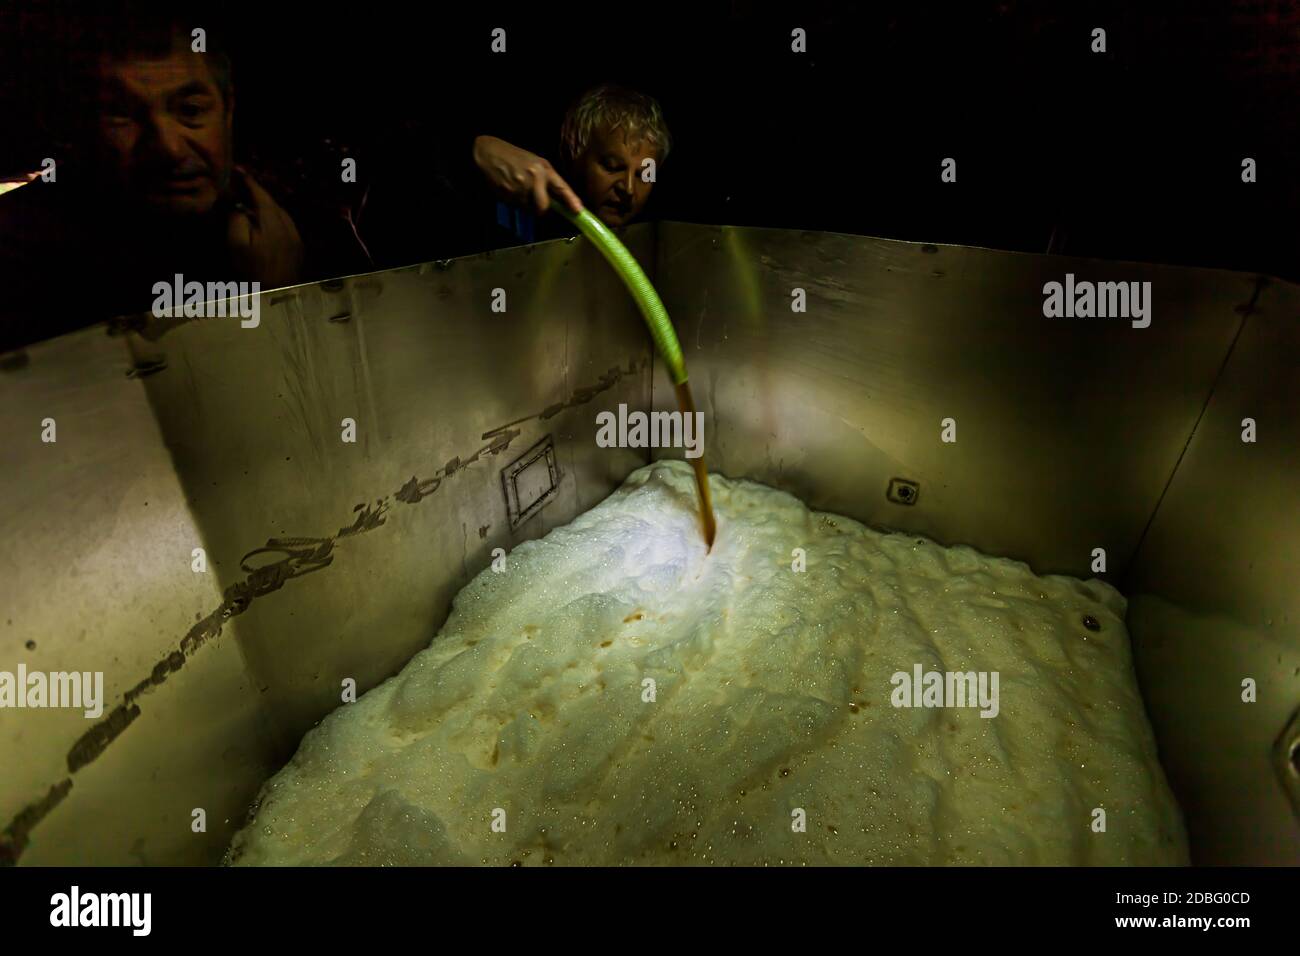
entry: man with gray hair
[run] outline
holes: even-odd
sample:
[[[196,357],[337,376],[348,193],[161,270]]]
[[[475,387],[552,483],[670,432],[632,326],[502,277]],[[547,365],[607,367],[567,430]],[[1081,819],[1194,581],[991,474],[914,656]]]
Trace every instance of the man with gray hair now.
[[[671,149],[671,137],[660,106],[653,97],[625,88],[607,84],[588,90],[570,106],[560,127],[559,172],[544,158],[492,136],[478,136],[474,142],[473,159],[490,184],[503,197],[541,214],[547,211],[552,193],[575,212],[584,205],[607,226],[620,227],[634,220],[643,209],[653,189],[658,169]]]

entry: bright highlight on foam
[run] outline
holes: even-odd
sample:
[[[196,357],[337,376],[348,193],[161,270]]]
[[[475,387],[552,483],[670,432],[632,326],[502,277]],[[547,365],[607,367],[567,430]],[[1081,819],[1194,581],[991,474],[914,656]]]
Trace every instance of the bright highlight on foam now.
[[[1122,595],[1102,582],[1033,574],[1022,564],[906,535],[878,533],[846,518],[812,512],[791,496],[751,482],[710,477],[720,529],[710,554],[701,536],[692,469],[678,460],[642,467],[596,509],[509,554],[505,574],[485,570],[460,592],[443,631],[399,675],[326,717],[263,790],[258,813],[232,844],[232,860],[245,864],[1027,864],[1176,864],[1188,861],[1182,820],[1161,770],[1131,667]],[[891,675],[924,671],[998,673],[999,707],[990,720],[971,707],[893,706]],[[791,570],[796,547],[806,554],[806,571]],[[1098,807],[1105,811],[1105,832],[1093,829]]]

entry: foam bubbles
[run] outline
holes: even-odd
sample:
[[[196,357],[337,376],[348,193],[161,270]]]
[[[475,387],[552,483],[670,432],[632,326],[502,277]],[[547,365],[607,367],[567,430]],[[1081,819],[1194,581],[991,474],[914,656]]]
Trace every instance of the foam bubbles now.
[[[638,470],[608,500],[542,539],[515,547],[503,575],[485,570],[459,594],[441,634],[397,676],[333,713],[307,735],[294,759],[264,787],[256,817],[235,839],[230,859],[241,864],[557,864],[694,863],[789,864],[1174,864],[1188,861],[1183,824],[1160,767],[1130,663],[1124,598],[1104,582],[1034,576],[1025,565],[901,534],[881,534],[843,517],[813,513],[794,497],[754,483],[710,477],[719,528],[712,554],[700,536],[692,473],[684,462],[660,462]],[[999,716],[983,719],[976,708],[894,708],[890,677],[918,665],[928,669],[999,672]],[[1089,828],[1098,806],[1108,811],[1105,834]],[[791,571],[792,549],[806,550],[807,571]],[[806,812],[806,832],[791,829],[795,809]],[[1100,622],[1099,632],[1082,627],[1085,614]]]

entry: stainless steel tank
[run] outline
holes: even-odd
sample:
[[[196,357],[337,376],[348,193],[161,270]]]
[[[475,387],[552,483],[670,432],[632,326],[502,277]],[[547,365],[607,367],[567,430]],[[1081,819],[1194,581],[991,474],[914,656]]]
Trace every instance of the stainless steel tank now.
[[[0,858],[25,864],[206,864],[218,861],[261,783],[289,758],[303,733],[338,703],[341,680],[354,679],[360,693],[394,673],[437,632],[457,591],[501,549],[565,523],[609,494],[647,453],[596,447],[596,407],[671,408],[674,394],[630,299],[596,252],[582,241],[557,242],[264,293],[256,330],[224,318],[115,323],[51,340],[0,360],[0,522],[0,670],[104,672],[103,715],[63,709],[0,709]],[[1037,572],[1092,576],[1098,548],[1106,554],[1105,577],[1127,595],[1138,677],[1198,863],[1300,863],[1300,634],[1300,405],[1300,287],[1265,277],[1213,270],[1090,261],[815,233],[665,223],[635,227],[627,237],[675,319],[706,431],[710,470],[782,487],[820,509],[1026,561]],[[1069,273],[1080,279],[1151,282],[1152,323],[1043,317],[1043,285]],[[956,421],[957,442],[940,441],[942,420]],[[508,297],[504,314],[490,309],[496,289]],[[807,311],[791,310],[794,289],[806,295]],[[1254,421],[1257,441],[1243,441],[1243,419]]]

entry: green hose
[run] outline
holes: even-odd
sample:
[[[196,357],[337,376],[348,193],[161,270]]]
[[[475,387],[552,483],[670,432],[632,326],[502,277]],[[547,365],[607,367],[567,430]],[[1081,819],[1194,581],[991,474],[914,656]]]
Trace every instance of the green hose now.
[[[576,215],[559,200],[552,204],[591,241],[612,266],[633,297],[649,328],[656,347],[664,362],[675,385],[686,383],[687,374],[680,345],[669,317],[656,291],[636,260],[620,240],[596,217],[585,209]]]

